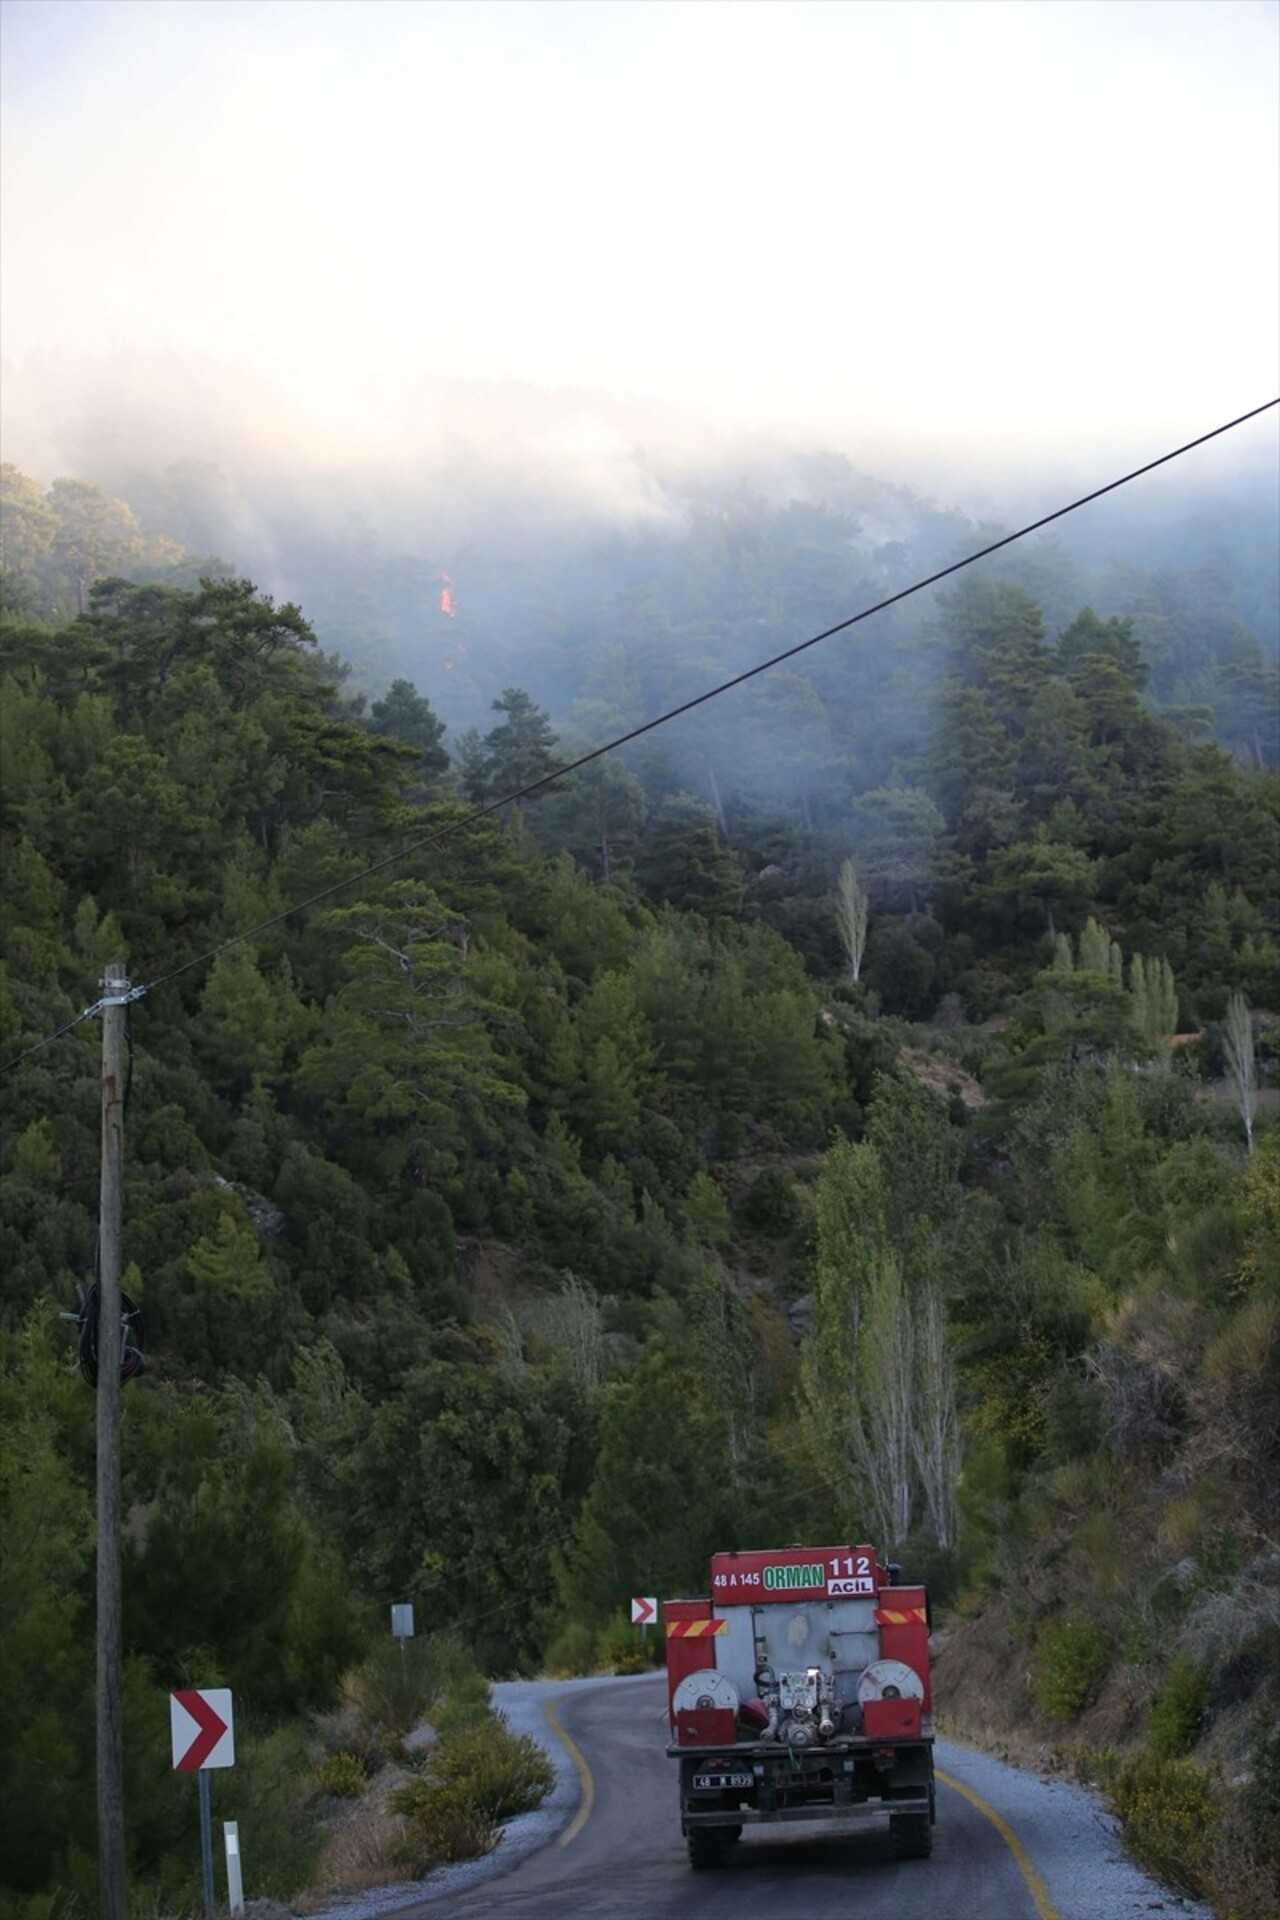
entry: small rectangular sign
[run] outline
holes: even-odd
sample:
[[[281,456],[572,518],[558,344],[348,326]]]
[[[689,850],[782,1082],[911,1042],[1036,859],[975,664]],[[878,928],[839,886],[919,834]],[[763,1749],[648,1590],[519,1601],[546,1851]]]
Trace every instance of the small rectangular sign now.
[[[657,1619],[657,1601],[655,1597],[641,1596],[631,1598],[631,1624],[649,1625]]]
[[[394,1637],[405,1638],[414,1637],[414,1614],[412,1604],[392,1604],[391,1609],[391,1630]]]

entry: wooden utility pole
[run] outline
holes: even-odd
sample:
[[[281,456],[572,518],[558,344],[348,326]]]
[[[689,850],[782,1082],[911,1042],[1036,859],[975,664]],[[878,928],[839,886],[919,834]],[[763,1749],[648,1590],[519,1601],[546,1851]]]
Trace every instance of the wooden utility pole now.
[[[121,1525],[122,1197],[124,1142],[124,1103],[125,1015],[129,986],[123,962],[107,965],[101,1003],[103,1027],[101,1163],[98,1289],[96,1415],[97,1495],[97,1799],[101,1920],[126,1920],[126,1893],[123,1790]]]

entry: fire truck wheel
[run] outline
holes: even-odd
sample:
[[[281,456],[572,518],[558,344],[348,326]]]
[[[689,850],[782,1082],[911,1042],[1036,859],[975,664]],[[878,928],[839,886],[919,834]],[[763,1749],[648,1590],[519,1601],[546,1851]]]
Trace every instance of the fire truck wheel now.
[[[928,1858],[932,1849],[932,1833],[928,1814],[891,1816],[890,1828],[895,1854],[899,1859],[918,1858]]]
[[[718,1868],[724,1864],[726,1847],[726,1835],[717,1829],[694,1829],[688,1835],[688,1848],[690,1867],[697,1870]]]

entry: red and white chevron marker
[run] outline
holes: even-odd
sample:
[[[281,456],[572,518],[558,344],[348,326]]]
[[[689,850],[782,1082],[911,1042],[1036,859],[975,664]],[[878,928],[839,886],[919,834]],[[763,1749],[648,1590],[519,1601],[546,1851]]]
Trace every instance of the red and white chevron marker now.
[[[234,1746],[232,1692],[228,1689],[186,1690],[171,1694],[172,1763],[175,1770],[197,1770],[233,1766],[235,1761]]]
[[[654,1622],[657,1616],[657,1599],[652,1597],[643,1596],[633,1598],[631,1602],[631,1623],[646,1626]]]

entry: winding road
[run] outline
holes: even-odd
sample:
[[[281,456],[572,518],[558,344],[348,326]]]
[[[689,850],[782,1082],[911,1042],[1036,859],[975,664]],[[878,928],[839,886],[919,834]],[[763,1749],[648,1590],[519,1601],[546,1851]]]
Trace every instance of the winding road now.
[[[660,1675],[637,1680],[499,1687],[498,1702],[518,1730],[533,1730],[539,1714],[541,1737],[576,1774],[557,1796],[568,1817],[544,1829],[545,1843],[530,1853],[500,1845],[479,1882],[458,1886],[448,1876],[423,1884],[422,1897],[394,1908],[396,1920],[470,1920],[737,1920],[744,1909],[784,1920],[1040,1920],[1133,1920],[1206,1914],[1146,1878],[1123,1856],[1112,1824],[1082,1789],[1014,1769],[966,1748],[939,1743],[939,1810],[930,1860],[897,1861],[884,1823],[836,1837],[819,1825],[749,1830],[720,1870],[691,1871],[679,1829],[674,1764],[666,1757],[665,1683]]]

